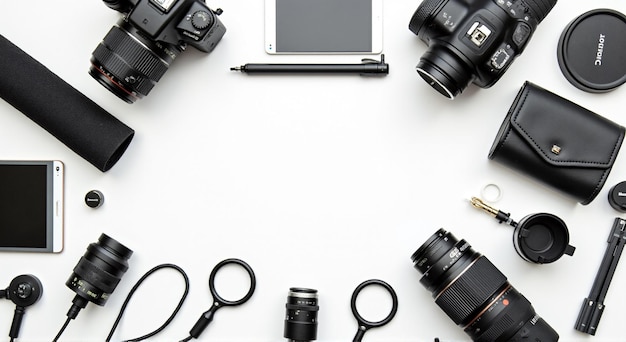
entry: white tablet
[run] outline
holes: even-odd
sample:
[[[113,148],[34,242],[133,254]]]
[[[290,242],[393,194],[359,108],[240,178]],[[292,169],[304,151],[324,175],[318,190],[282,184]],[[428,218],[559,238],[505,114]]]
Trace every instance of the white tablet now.
[[[63,245],[63,164],[59,161],[0,161],[0,251],[39,252],[50,252],[57,253],[62,251]]]
[[[382,52],[383,44],[383,0],[265,0],[265,49],[267,53],[274,54],[377,54]]]

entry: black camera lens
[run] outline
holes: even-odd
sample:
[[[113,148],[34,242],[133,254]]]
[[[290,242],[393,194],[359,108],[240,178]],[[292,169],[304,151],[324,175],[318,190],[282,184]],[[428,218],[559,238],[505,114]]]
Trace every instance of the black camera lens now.
[[[409,23],[409,29],[428,45],[429,49],[421,58],[416,68],[420,76],[437,91],[448,98],[453,99],[463,91],[472,82],[483,88],[488,88],[498,81],[516,57],[522,53],[538,25],[552,9],[557,0],[424,0],[413,14]]]
[[[295,288],[290,288],[287,299],[286,308],[286,313],[284,327],[284,337],[293,342],[303,342],[316,340],[317,336],[317,315],[319,310],[317,290],[305,288]]]
[[[538,342],[551,342],[558,341],[559,336],[545,321],[536,314],[530,302],[509,283],[506,278],[488,259],[472,249],[465,240],[458,240],[449,232],[439,228],[411,257],[415,268],[423,275],[419,282],[432,293],[438,306],[475,341],[517,341],[523,337]]]
[[[111,92],[128,103],[132,103],[148,94],[168,69],[171,63],[183,49],[181,46],[170,45],[159,43],[143,38],[141,32],[125,21],[121,20],[118,24],[111,29],[92,53],[91,63],[89,74]]]
[[[97,243],[92,243],[87,247],[87,251],[80,259],[66,283],[66,286],[76,293],[77,296],[101,306],[105,304],[109,297],[116,287],[129,266],[128,261],[133,252],[129,249],[115,240],[105,234],[101,234]]]
[[[447,48],[443,46],[435,45],[422,56],[416,68],[419,75],[432,87],[441,94],[450,99],[452,99],[459,95],[472,81],[474,77],[471,68]]]

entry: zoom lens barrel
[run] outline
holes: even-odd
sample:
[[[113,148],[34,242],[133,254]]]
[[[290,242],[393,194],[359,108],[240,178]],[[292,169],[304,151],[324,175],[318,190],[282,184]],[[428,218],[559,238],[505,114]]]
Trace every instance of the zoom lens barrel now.
[[[117,26],[113,26],[92,54],[91,63],[89,74],[106,88],[121,99],[129,103],[133,103],[137,100],[146,96],[166,72],[173,61],[182,50],[181,47],[162,44],[158,44],[142,37],[141,33],[131,25],[121,20]]]
[[[105,234],[101,234],[97,243],[92,243],[87,247],[87,251],[80,259],[66,283],[66,286],[76,293],[77,296],[101,306],[105,304],[109,297],[116,287],[129,266],[128,261],[133,252],[123,245]]]
[[[488,259],[472,249],[469,243],[464,240],[458,240],[449,232],[439,228],[411,257],[415,268],[423,275],[420,281],[432,294],[438,306],[475,341],[487,342],[500,341],[516,341],[523,337],[536,342],[553,342],[558,341],[559,336],[545,321],[536,314],[530,302],[509,283],[506,278]]]
[[[287,298],[286,309],[286,313],[284,327],[284,337],[293,342],[303,342],[316,340],[317,336],[317,315],[319,310],[317,290],[305,288],[295,288],[291,288]]]

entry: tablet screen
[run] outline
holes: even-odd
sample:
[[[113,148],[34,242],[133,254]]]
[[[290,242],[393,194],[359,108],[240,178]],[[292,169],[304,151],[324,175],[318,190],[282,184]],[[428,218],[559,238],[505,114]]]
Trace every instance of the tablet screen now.
[[[377,53],[375,39],[379,30],[378,26],[373,18],[380,17],[380,13],[373,13],[378,10],[373,5],[373,0],[265,0],[275,3],[275,17],[267,16],[267,20],[273,21],[275,32],[275,53]]]
[[[54,252],[54,229],[62,229],[62,227],[55,227],[56,211],[57,203],[55,203],[54,190],[55,178],[60,176],[60,170],[53,170],[53,161],[33,162],[7,162],[1,161],[0,169],[0,250],[21,251],[39,251]]]

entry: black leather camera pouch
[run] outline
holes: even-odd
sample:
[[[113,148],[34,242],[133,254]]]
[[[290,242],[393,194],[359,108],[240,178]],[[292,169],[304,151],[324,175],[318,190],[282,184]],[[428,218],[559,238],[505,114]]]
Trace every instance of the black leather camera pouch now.
[[[624,138],[624,127],[527,81],[521,89],[508,112],[489,153],[489,158],[529,176],[575,199],[583,205],[590,203],[600,191],[608,177]]]

